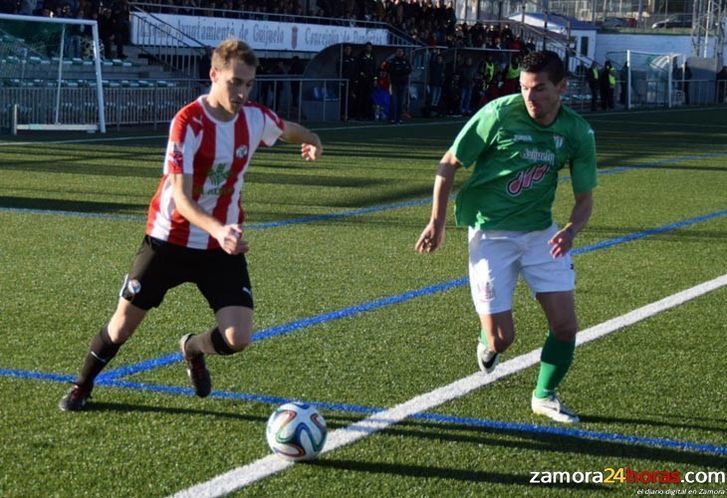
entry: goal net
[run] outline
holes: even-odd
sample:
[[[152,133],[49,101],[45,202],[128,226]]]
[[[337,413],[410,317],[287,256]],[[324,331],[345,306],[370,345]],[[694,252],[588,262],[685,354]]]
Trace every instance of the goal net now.
[[[681,103],[679,93],[674,83],[674,70],[677,66],[679,55],[675,54],[660,54],[626,50],[627,51],[610,52],[606,54],[616,70],[618,83],[616,91],[616,98],[628,108],[633,108],[657,106],[672,106]]]
[[[98,32],[96,21],[77,19],[53,18],[0,14],[0,127],[9,128],[15,133],[19,130],[80,130],[105,132],[104,105]]]

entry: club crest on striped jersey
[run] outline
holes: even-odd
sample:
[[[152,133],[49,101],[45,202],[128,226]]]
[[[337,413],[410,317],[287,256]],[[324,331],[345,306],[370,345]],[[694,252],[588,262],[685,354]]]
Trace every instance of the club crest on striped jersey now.
[[[235,157],[238,159],[244,159],[248,154],[248,148],[246,145],[242,145],[236,149],[235,152]]]

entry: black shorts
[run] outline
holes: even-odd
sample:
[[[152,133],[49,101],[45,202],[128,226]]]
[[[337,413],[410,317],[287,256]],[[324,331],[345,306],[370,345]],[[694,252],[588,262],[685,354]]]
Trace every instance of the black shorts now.
[[[185,282],[192,282],[196,284],[214,312],[226,306],[243,306],[253,309],[253,300],[250,280],[244,255],[229,255],[221,249],[211,250],[192,249],[165,242],[147,235],[144,238],[120,291],[120,296],[141,309],[148,310],[161,304],[167,291]]]

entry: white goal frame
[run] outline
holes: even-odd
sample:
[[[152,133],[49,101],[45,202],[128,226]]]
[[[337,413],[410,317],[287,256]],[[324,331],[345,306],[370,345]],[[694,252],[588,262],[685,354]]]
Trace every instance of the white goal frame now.
[[[0,14],[0,20],[17,21],[23,23],[50,23],[63,25],[60,41],[58,60],[54,119],[54,123],[19,123],[17,113],[17,103],[14,107],[12,119],[12,132],[16,135],[18,130],[52,130],[101,132],[106,133],[105,111],[102,79],[100,46],[97,22],[92,20],[64,18],[53,18],[7,14]],[[93,56],[96,86],[96,94],[98,110],[98,122],[94,124],[73,124],[60,122],[60,103],[66,33],[66,26],[73,25],[91,26],[92,33]]]

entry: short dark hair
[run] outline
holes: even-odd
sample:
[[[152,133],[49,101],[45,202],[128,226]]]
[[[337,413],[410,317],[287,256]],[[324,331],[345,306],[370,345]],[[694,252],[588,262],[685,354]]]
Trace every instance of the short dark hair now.
[[[554,84],[560,83],[565,78],[565,68],[558,54],[552,51],[545,50],[528,53],[523,59],[521,63],[521,71],[532,73],[546,72],[550,81]]]

